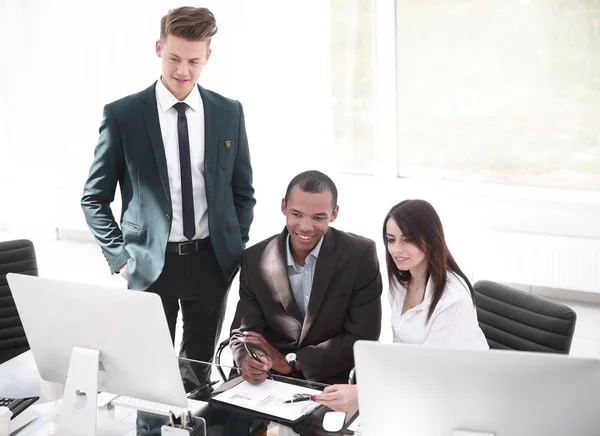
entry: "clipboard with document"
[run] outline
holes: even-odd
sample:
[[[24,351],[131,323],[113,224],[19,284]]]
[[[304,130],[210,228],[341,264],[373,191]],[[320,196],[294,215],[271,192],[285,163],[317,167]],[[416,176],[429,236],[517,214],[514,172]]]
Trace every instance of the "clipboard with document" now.
[[[244,409],[272,418],[288,422],[295,423],[322,406],[313,401],[288,402],[298,393],[305,395],[317,395],[322,391],[268,379],[258,385],[253,385],[244,380],[234,385],[228,389],[212,396],[211,401],[217,402]]]

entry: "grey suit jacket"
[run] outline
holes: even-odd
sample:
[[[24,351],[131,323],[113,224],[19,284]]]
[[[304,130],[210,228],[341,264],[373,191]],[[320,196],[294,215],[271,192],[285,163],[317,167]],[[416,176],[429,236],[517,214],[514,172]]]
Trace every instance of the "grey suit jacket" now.
[[[125,263],[129,286],[133,289],[145,290],[158,278],[164,266],[166,246],[170,232],[172,211],[166,159],[157,110],[155,83],[145,90],[106,105],[94,158],[85,186],[81,203],[89,227],[101,248],[113,274]],[[231,278],[237,271],[252,220],[255,201],[249,152],[241,103],[200,87],[205,116],[205,153],[204,172],[211,244],[225,278]],[[114,199],[117,183],[120,188],[122,207],[119,227],[109,206]]]
[[[382,281],[374,242],[366,238],[330,228],[325,235],[316,265],[311,294],[306,316],[303,318],[292,293],[287,273],[285,244],[287,235],[286,230],[247,249],[242,260],[240,280],[240,298],[231,330],[231,346],[235,361],[239,367],[247,354],[239,339],[245,330],[262,333],[268,342],[284,354],[295,352],[306,379],[329,383],[345,383],[354,364],[353,345],[357,339],[377,340],[380,334]]]

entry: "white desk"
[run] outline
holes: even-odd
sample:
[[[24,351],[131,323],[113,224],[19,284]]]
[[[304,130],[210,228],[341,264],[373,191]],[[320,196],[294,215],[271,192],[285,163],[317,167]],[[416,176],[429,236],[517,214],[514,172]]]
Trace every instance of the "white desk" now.
[[[24,397],[41,396],[41,379],[31,352],[28,351],[0,365],[0,394],[5,397]]]
[[[40,403],[30,407],[11,422],[11,436],[43,436],[55,434],[61,405],[59,386],[41,381],[31,353],[26,353],[0,366],[0,395],[5,392],[17,397],[25,395],[37,395],[41,397]],[[97,436],[136,436],[136,419],[140,416],[135,410],[111,406],[98,408],[97,419]],[[235,408],[228,409],[210,406],[203,411],[201,416],[206,420],[208,435],[222,435],[225,430],[231,434],[240,435],[240,424],[244,424],[253,414],[248,415],[248,411],[239,411]],[[321,424],[324,410],[319,409],[293,426],[293,432],[289,425],[272,420],[269,425],[272,433],[286,436],[298,433],[303,434],[324,434]],[[160,428],[162,419],[142,416],[140,424],[141,428],[149,427],[148,431],[157,434],[155,430]],[[323,388],[325,385],[299,380],[293,380],[275,375],[275,377],[302,388]],[[186,364],[204,366],[213,364],[205,362],[195,362],[186,360]],[[29,422],[25,421],[25,425],[18,425],[18,420],[26,420],[21,416],[28,415]],[[265,421],[264,415],[257,414],[255,419]],[[228,372],[232,368],[222,368]],[[99,406],[103,401],[99,396]]]
[[[44,382],[40,377],[32,355],[30,350],[0,365],[0,395],[4,397],[16,398],[37,396],[41,399],[35,404],[24,411],[12,421],[10,426],[11,434],[16,434],[15,432],[23,427],[30,422],[37,418],[50,412],[56,405],[56,400],[62,396],[60,385]]]
[[[44,436],[54,434],[58,420],[58,414],[60,410],[63,387],[58,384],[47,382],[41,379],[31,352],[28,351],[0,365],[0,396],[15,398],[39,396],[40,400],[11,421],[10,431],[11,435],[28,436]],[[98,412],[98,435],[135,435],[135,411],[128,409],[99,407]],[[104,405],[101,398],[99,398],[99,405]]]

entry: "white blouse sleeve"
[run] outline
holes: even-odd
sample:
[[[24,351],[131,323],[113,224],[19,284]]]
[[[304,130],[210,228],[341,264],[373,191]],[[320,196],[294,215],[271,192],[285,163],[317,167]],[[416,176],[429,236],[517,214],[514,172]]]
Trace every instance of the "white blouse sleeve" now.
[[[433,315],[429,322],[432,323],[431,329],[424,343],[426,345],[438,346],[456,348],[479,348],[476,340],[477,336],[473,330],[479,328],[473,303],[470,299],[461,299],[453,302],[443,309],[438,313]]]

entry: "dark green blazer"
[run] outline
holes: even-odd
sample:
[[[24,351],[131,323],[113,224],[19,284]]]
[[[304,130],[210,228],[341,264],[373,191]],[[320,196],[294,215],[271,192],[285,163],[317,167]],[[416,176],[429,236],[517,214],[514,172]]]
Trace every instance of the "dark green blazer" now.
[[[145,290],[156,281],[164,266],[166,246],[171,226],[172,211],[166,159],[157,110],[155,84],[143,91],[123,98],[105,106],[93,163],[85,186],[81,203],[89,227],[101,248],[112,273],[116,272],[125,262],[129,286],[133,289]],[[243,112],[241,104],[199,86],[205,113],[205,155],[204,170],[211,244],[225,278],[232,278],[237,270],[249,232],[255,203],[250,159]],[[121,189],[122,209],[119,228],[110,208],[118,183]]]

